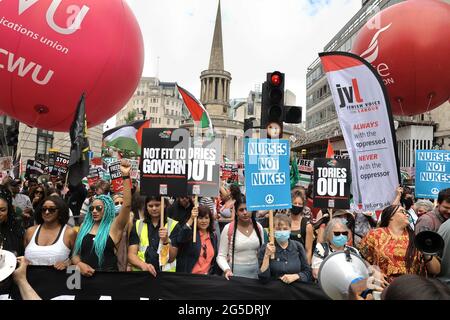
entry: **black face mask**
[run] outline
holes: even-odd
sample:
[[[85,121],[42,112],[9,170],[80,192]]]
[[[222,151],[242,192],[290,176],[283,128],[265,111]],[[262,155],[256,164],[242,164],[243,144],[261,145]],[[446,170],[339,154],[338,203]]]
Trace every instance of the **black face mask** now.
[[[292,214],[297,215],[302,213],[304,207],[302,206],[297,206],[293,205],[291,211]]]
[[[404,201],[405,209],[408,210],[412,207],[413,203],[413,199],[411,198],[408,198],[404,199]]]

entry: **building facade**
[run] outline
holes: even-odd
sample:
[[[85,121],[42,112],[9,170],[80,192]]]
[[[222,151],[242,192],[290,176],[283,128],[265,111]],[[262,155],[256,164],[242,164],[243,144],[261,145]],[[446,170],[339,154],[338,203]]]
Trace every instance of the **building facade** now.
[[[16,159],[19,159],[22,164],[23,171],[27,161],[36,159],[40,161],[47,162],[50,149],[66,154],[70,154],[70,150],[71,144],[69,132],[57,132],[39,129],[30,127],[13,119],[3,114],[0,118],[0,127],[2,134],[6,132],[8,127],[18,124],[19,130],[18,142],[17,145],[8,147],[5,139],[0,139],[0,157],[12,156]],[[101,156],[101,150],[103,130],[103,124],[88,129],[88,136],[90,147],[94,157]]]
[[[307,91],[306,108],[306,137],[295,144],[293,150],[302,153],[304,157],[311,159],[325,156],[328,140],[332,144],[336,154],[346,154],[346,149],[327,79],[319,59],[316,59],[307,69],[306,87]],[[449,149],[450,138],[450,112],[449,103],[447,102],[429,113],[413,116],[394,116],[397,128],[397,141],[401,166],[409,168],[414,167],[414,159],[410,156],[416,149],[421,147],[432,148],[438,146],[444,149]],[[373,15],[382,10],[404,0],[363,0],[361,8],[324,48],[324,52],[335,51],[350,51],[356,38],[358,32]]]
[[[179,127],[182,119],[184,118],[183,113],[183,102],[177,90],[175,82],[161,82],[157,77],[142,77],[140,82],[133,96],[127,104],[116,116],[116,125],[119,126],[125,124],[129,121],[143,119],[150,119],[152,128],[175,128]]]

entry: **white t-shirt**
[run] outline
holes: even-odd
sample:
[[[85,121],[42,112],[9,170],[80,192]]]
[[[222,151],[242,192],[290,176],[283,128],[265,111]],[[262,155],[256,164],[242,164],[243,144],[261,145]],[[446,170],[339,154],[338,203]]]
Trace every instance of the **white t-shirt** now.
[[[260,246],[260,242],[255,230],[253,230],[249,237],[243,234],[236,228],[234,259],[234,264],[245,265],[252,265],[258,262],[258,253]],[[218,254],[217,258],[217,262],[220,268],[224,271],[231,268],[232,261],[231,260],[231,247],[232,237],[229,245],[228,232],[230,225],[229,223],[222,229]],[[261,235],[262,245],[264,242],[264,235],[262,232]],[[261,232],[263,230],[262,226],[258,222],[258,226]],[[230,261],[226,260],[230,255]]]

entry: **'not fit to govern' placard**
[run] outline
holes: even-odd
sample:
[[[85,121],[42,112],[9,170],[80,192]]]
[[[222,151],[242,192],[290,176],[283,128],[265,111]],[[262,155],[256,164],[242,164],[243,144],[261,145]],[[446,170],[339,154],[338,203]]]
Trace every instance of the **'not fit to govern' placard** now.
[[[253,139],[245,139],[245,179],[247,203],[247,209],[252,211],[261,210],[270,210],[291,208],[290,185],[289,157],[290,151],[288,140]]]

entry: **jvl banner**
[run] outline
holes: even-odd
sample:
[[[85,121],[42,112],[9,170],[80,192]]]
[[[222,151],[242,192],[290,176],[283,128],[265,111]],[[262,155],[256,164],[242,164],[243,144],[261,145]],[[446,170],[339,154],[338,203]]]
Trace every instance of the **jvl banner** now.
[[[289,157],[290,153],[289,140],[258,139],[245,139],[245,180],[247,205],[247,209],[252,211],[259,210],[270,210],[291,208],[290,183]]]
[[[114,192],[115,193],[119,193],[123,192],[123,181],[121,172],[120,167],[120,162],[114,162],[109,165],[109,170],[111,178],[111,187]]]
[[[350,166],[350,159],[314,159],[314,201],[313,206],[316,208],[325,208],[348,209],[350,208],[350,203],[349,199],[350,193],[350,183],[351,179]]]
[[[450,152],[441,150],[416,150],[416,163],[415,190],[415,198],[425,198],[436,199],[440,191],[447,188],[450,188]]]
[[[391,204],[395,197],[396,189],[400,183],[395,132],[391,110],[385,87],[380,77],[370,64],[360,57],[353,54],[342,52],[319,53],[328,80],[342,131],[351,162],[352,182],[352,192],[355,203],[361,203],[364,210],[372,211],[383,208]]]
[[[188,176],[186,159],[190,136],[189,131],[185,130],[146,128],[143,132],[142,146],[140,168],[141,180],[141,194],[151,196],[157,196],[161,195],[174,197],[187,195],[187,176]]]

